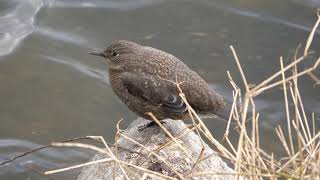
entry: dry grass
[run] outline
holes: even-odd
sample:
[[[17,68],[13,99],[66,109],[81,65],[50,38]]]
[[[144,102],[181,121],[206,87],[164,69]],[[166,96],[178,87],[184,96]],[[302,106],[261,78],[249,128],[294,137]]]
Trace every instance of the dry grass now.
[[[234,48],[230,46],[242,78],[245,87],[244,98],[241,97],[241,92],[236,83],[232,79],[232,77],[228,71],[229,78],[234,90],[233,96],[234,100],[232,111],[224,138],[228,145],[222,145],[212,134],[203,122],[188,103],[182,91],[181,90],[180,96],[187,104],[193,125],[190,130],[194,131],[200,136],[205,139],[217,148],[219,154],[234,164],[234,175],[248,179],[262,179],[266,178],[275,179],[320,179],[320,133],[315,124],[315,114],[311,117],[307,117],[299,90],[298,81],[300,77],[307,74],[315,81],[315,84],[319,84],[319,78],[312,72],[317,69],[320,63],[320,59],[315,59],[315,63],[310,67],[300,72],[297,71],[297,65],[306,59],[311,53],[310,49],[313,41],[315,32],[320,22],[320,16],[318,11],[318,19],[305,44],[302,56],[298,57],[298,49],[291,64],[284,65],[281,56],[279,62],[280,66],[279,71],[260,83],[253,87],[250,87],[243,70],[240,61]],[[259,113],[256,112],[254,99],[266,91],[278,86],[282,86],[283,90],[287,122],[286,127],[276,126],[275,131],[282,143],[283,149],[287,156],[277,160],[272,153],[270,154],[264,151],[260,146]],[[111,161],[114,162],[114,166],[120,168],[126,179],[130,179],[127,174],[131,174],[132,168],[145,172],[143,179],[147,177],[160,177],[164,179],[176,179],[162,174],[145,169],[139,166],[128,163],[118,159],[118,153],[112,150],[102,137],[90,137],[101,140],[105,147],[99,148],[88,144],[72,143],[56,143],[51,145],[58,146],[73,146],[92,149],[98,152],[106,153],[109,158],[66,168],[46,172],[46,174],[50,174],[90,165],[96,163]],[[155,149],[150,149],[123,134],[121,129],[117,125],[116,142],[121,137],[135,143],[170,167],[173,166],[157,154],[157,150],[172,143],[176,143],[183,153],[188,153],[183,146],[176,140],[185,134],[174,137],[151,113],[150,115],[172,140]],[[233,144],[229,138],[229,128],[232,120],[239,126],[238,131],[239,138],[237,144]],[[184,179],[197,176],[218,175],[224,175],[224,172],[202,172],[192,173],[187,176],[173,170],[180,179]],[[200,153],[199,157],[193,160],[194,166],[206,158]],[[290,109],[288,102],[291,100],[294,104],[293,111],[295,115],[289,114]],[[250,122],[251,130],[249,131],[247,127]],[[241,110],[235,105],[240,104]],[[174,82],[178,87],[180,83]]]

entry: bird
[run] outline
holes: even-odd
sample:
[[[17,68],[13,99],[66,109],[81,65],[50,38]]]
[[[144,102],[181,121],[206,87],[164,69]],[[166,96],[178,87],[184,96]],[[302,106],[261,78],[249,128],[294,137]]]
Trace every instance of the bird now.
[[[133,112],[139,116],[152,121],[155,119],[161,120],[165,119],[180,120],[190,119],[188,108],[187,102],[197,114],[208,116],[214,115],[226,120],[228,120],[230,115],[231,107],[225,98],[210,88],[205,80],[182,61],[173,55],[161,50],[151,47],[141,45],[137,43],[125,40],[118,40],[111,43],[105,50],[101,50],[89,52],[89,54],[101,57],[105,59],[109,67],[109,77],[110,83],[114,92]],[[180,94],[183,93],[187,103],[186,103]],[[149,114],[152,113],[153,117]]]

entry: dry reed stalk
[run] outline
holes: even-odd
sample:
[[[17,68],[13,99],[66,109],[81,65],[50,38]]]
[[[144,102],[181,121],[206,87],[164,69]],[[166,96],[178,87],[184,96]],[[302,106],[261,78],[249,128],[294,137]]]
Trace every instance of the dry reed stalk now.
[[[312,86],[317,87],[315,86],[320,85],[320,80],[314,73],[310,72],[308,72],[308,74],[311,78],[312,79],[315,81],[315,84]]]

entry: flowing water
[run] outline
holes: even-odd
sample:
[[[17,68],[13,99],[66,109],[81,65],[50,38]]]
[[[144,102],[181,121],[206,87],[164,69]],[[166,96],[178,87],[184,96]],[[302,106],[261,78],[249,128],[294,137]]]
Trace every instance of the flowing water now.
[[[107,67],[102,59],[98,59],[87,54],[89,50],[106,47],[112,40],[125,39],[162,49],[175,55],[183,60],[209,82],[213,89],[231,99],[232,90],[228,82],[226,70],[229,70],[235,81],[240,85],[242,84],[235,62],[229,49],[230,44],[236,48],[249,83],[257,84],[279,69],[279,57],[283,56],[286,63],[289,63],[297,44],[304,43],[316,19],[315,9],[320,6],[320,0],[291,0],[273,1],[251,0],[246,1],[202,0],[195,1],[141,0],[0,0],[0,7],[0,134],[0,162],[19,154],[56,140],[62,140],[83,135],[101,135],[112,142],[116,123],[123,118],[123,128],[135,117],[116,97],[109,86]],[[84,162],[92,156],[93,152],[80,149],[60,148],[51,148],[25,157],[7,166],[0,167],[0,179],[74,179],[79,171],[71,171],[52,176],[43,176],[38,173],[47,170],[65,167],[69,165]],[[260,121],[263,135],[261,141],[268,152],[281,153],[281,146],[273,129],[279,124],[285,124],[282,90],[277,87],[256,99],[258,110],[261,114]],[[304,77],[300,82],[301,92],[307,111],[320,113],[320,99],[319,86],[314,88],[310,78]],[[206,124],[219,139],[223,136],[226,123],[207,119]],[[319,51],[320,47],[319,38],[320,33],[318,30],[312,49]],[[312,63],[311,59],[298,67],[303,69]]]

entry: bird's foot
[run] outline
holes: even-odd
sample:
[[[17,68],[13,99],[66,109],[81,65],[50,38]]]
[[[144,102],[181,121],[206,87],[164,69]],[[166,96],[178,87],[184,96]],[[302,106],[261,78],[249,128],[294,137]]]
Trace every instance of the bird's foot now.
[[[151,121],[146,124],[142,125],[138,127],[138,131],[140,132],[144,130],[149,127],[151,127],[155,125],[159,125],[154,121]],[[165,124],[167,122],[163,121],[160,121],[161,124]]]

